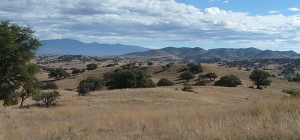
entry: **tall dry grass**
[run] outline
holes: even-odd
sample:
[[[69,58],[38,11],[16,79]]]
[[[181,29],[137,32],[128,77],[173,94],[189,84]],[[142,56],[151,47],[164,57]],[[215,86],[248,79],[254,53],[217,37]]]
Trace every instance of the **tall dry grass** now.
[[[39,140],[44,139],[48,140],[85,139],[106,139],[110,140],[115,139],[176,139],[300,139],[300,98],[278,98],[264,101],[235,104],[222,106],[223,105],[203,105],[194,103],[181,105],[177,102],[180,105],[168,104],[161,102],[155,102],[144,100],[140,100],[133,95],[129,101],[121,101],[121,98],[115,99],[113,103],[105,102],[109,99],[104,100],[103,95],[98,95],[87,97],[77,97],[69,94],[68,100],[61,100],[61,106],[54,108],[42,108],[18,109],[15,107],[1,108],[0,113],[0,139],[10,140],[14,140],[18,139],[23,140]],[[148,95],[154,98],[156,96]]]

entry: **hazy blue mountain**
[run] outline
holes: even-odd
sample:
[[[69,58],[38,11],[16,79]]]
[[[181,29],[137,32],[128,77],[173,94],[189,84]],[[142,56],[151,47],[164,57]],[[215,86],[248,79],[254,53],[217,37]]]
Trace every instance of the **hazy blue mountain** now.
[[[37,55],[95,55],[99,56],[106,55],[120,55],[133,52],[140,52],[150,50],[147,48],[136,46],[117,44],[109,44],[89,43],[84,43],[76,40],[68,39],[57,39],[55,40],[43,40],[41,41],[42,45],[37,51]]]
[[[255,48],[222,48],[206,50],[198,47],[194,48],[190,48],[184,47],[180,48],[170,47],[166,47],[168,48],[164,48],[156,50],[151,50],[143,52],[139,52],[126,54],[126,55],[141,56],[151,56],[168,55],[172,55],[180,58],[185,59],[199,60],[204,59],[219,58],[225,60],[232,60],[251,59],[274,58],[293,58],[298,56],[300,55],[293,51],[278,51],[266,50],[262,50]]]

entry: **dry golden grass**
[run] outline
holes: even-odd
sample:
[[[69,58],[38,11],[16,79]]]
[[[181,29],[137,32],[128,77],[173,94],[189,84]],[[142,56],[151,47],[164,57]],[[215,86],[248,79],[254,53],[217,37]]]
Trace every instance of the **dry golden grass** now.
[[[42,108],[32,107],[29,109],[18,109],[14,107],[1,108],[0,113],[0,139],[10,140],[21,139],[28,139],[32,140],[37,139],[110,139],[300,139],[300,99],[283,98],[282,95],[266,93],[253,93],[253,89],[239,87],[238,92],[233,92],[234,88],[218,88],[208,89],[208,87],[203,89],[195,89],[197,93],[188,93],[168,88],[142,89],[130,89],[96,92],[89,96],[85,97],[76,96],[76,92],[60,91],[63,95],[59,100],[60,106],[53,108]]]
[[[286,97],[281,91],[282,89],[298,87],[300,84],[279,80],[274,80],[272,86],[263,90],[251,89],[244,86],[233,88],[207,86],[199,87],[192,87],[195,92],[191,93],[180,91],[183,85],[178,85],[170,87],[165,87],[145,89],[102,90],[93,93],[89,96],[83,97],[79,97],[75,91],[65,91],[64,89],[68,88],[75,89],[79,81],[91,75],[96,76],[111,70],[111,68],[102,68],[97,70],[84,73],[74,78],[70,78],[62,80],[56,81],[62,95],[58,101],[59,106],[52,108],[40,108],[32,106],[28,109],[20,109],[16,106],[10,107],[6,107],[0,106],[0,140],[23,140],[39,140],[44,139],[48,140],[95,139],[105,139],[109,140],[116,139],[213,139],[300,139],[300,99]],[[214,65],[203,65],[204,73],[209,72],[214,72],[220,76],[232,73],[237,74],[242,80],[244,84],[252,84],[247,78],[250,73],[233,69],[220,68]],[[158,65],[148,69],[154,79],[166,78],[175,79],[180,74],[175,72],[183,66],[177,65],[166,71],[158,74],[152,73],[161,69]],[[40,79],[47,80],[46,73],[37,75]],[[34,104],[34,101],[26,100],[24,105],[29,105]]]

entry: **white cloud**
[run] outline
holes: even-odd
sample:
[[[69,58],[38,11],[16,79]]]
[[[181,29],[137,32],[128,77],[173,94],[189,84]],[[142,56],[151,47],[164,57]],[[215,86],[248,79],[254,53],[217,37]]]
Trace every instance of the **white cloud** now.
[[[281,13],[281,11],[271,10],[273,11],[268,11],[269,14],[277,14]]]
[[[224,1],[221,3],[229,3],[229,1]]]
[[[294,8],[290,8],[287,10],[295,12],[300,11],[300,8],[298,8],[292,7]]]
[[[8,19],[32,26],[37,32],[37,36],[41,39],[66,38],[71,38],[89,42],[120,42],[130,40],[155,40],[178,41],[199,41],[203,40],[216,41],[225,41],[246,44],[260,44],[273,46],[285,44],[300,44],[300,15],[285,16],[280,14],[276,15],[255,16],[240,12],[226,11],[216,7],[207,8],[202,10],[190,5],[179,3],[174,0],[103,0],[100,2],[97,0],[53,0],[49,1],[33,0],[20,0],[16,1],[8,0],[2,0],[0,7],[0,19]]]

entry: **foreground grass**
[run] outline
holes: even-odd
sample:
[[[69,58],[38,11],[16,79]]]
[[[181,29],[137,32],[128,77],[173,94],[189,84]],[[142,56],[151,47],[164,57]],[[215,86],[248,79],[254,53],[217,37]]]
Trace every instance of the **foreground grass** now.
[[[198,94],[182,93],[181,91],[175,91],[165,90],[164,93],[156,93],[159,89],[154,91],[144,90],[123,90],[97,94],[87,97],[78,97],[73,93],[65,94],[60,100],[61,106],[54,108],[42,108],[18,109],[14,107],[5,108],[1,107],[0,112],[0,139],[10,140],[21,139],[40,139],[53,140],[59,139],[63,140],[68,139],[155,139],[300,139],[300,98],[287,98],[278,97],[267,100],[252,101],[251,98],[244,101],[229,103],[230,95],[227,103],[219,104],[205,99],[205,96]]]

